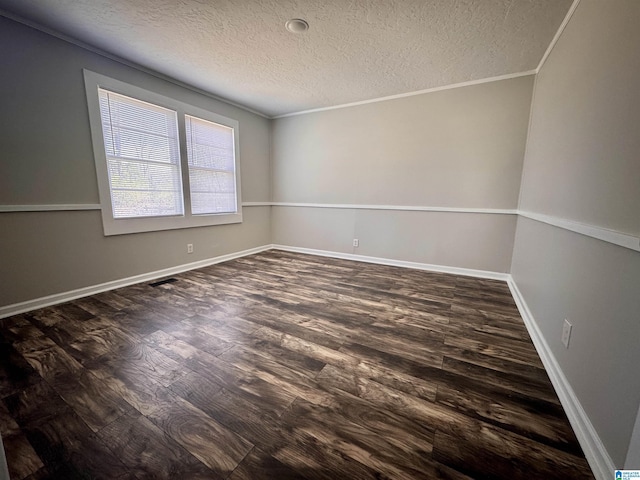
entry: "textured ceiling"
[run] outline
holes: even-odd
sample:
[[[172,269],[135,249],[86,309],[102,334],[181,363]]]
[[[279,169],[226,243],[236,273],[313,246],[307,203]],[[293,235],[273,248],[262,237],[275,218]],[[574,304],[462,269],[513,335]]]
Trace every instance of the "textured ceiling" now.
[[[272,116],[309,109],[332,106],[536,69],[573,0],[0,0],[1,9],[168,76]],[[311,25],[308,33],[296,35],[285,30],[284,24],[289,18],[303,18]]]

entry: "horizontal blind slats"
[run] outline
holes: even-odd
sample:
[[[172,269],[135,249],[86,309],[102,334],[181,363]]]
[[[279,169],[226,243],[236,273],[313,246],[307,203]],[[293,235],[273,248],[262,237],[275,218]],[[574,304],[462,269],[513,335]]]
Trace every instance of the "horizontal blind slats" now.
[[[232,128],[187,115],[185,117],[192,214],[236,213],[237,207],[235,168],[234,133]]]
[[[126,218],[177,215],[183,214],[183,203],[177,121],[177,115],[175,111],[99,88],[100,107],[104,141],[114,218]]]

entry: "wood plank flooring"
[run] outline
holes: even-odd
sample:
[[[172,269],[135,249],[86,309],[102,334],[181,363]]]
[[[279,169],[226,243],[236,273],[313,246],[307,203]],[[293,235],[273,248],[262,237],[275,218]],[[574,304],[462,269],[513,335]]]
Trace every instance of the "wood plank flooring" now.
[[[592,475],[504,282],[272,251],[174,276],[177,281],[154,286],[139,284],[0,320],[0,427],[12,479],[142,479],[146,478],[255,480],[266,479],[546,479],[589,479]]]

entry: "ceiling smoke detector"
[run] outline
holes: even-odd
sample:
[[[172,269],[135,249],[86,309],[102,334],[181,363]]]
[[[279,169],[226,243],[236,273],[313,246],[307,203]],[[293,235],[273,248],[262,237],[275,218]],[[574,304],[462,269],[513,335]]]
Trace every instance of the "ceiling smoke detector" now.
[[[309,28],[309,24],[305,20],[295,18],[297,19],[291,19],[286,22],[285,26],[288,31],[298,34],[306,32]]]

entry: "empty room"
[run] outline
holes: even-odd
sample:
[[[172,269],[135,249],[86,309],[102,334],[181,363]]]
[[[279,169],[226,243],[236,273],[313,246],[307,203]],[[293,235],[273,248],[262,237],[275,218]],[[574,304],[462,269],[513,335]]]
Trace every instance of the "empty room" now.
[[[640,0],[117,0],[0,0],[0,480],[73,479],[510,479],[640,479],[640,54]]]

